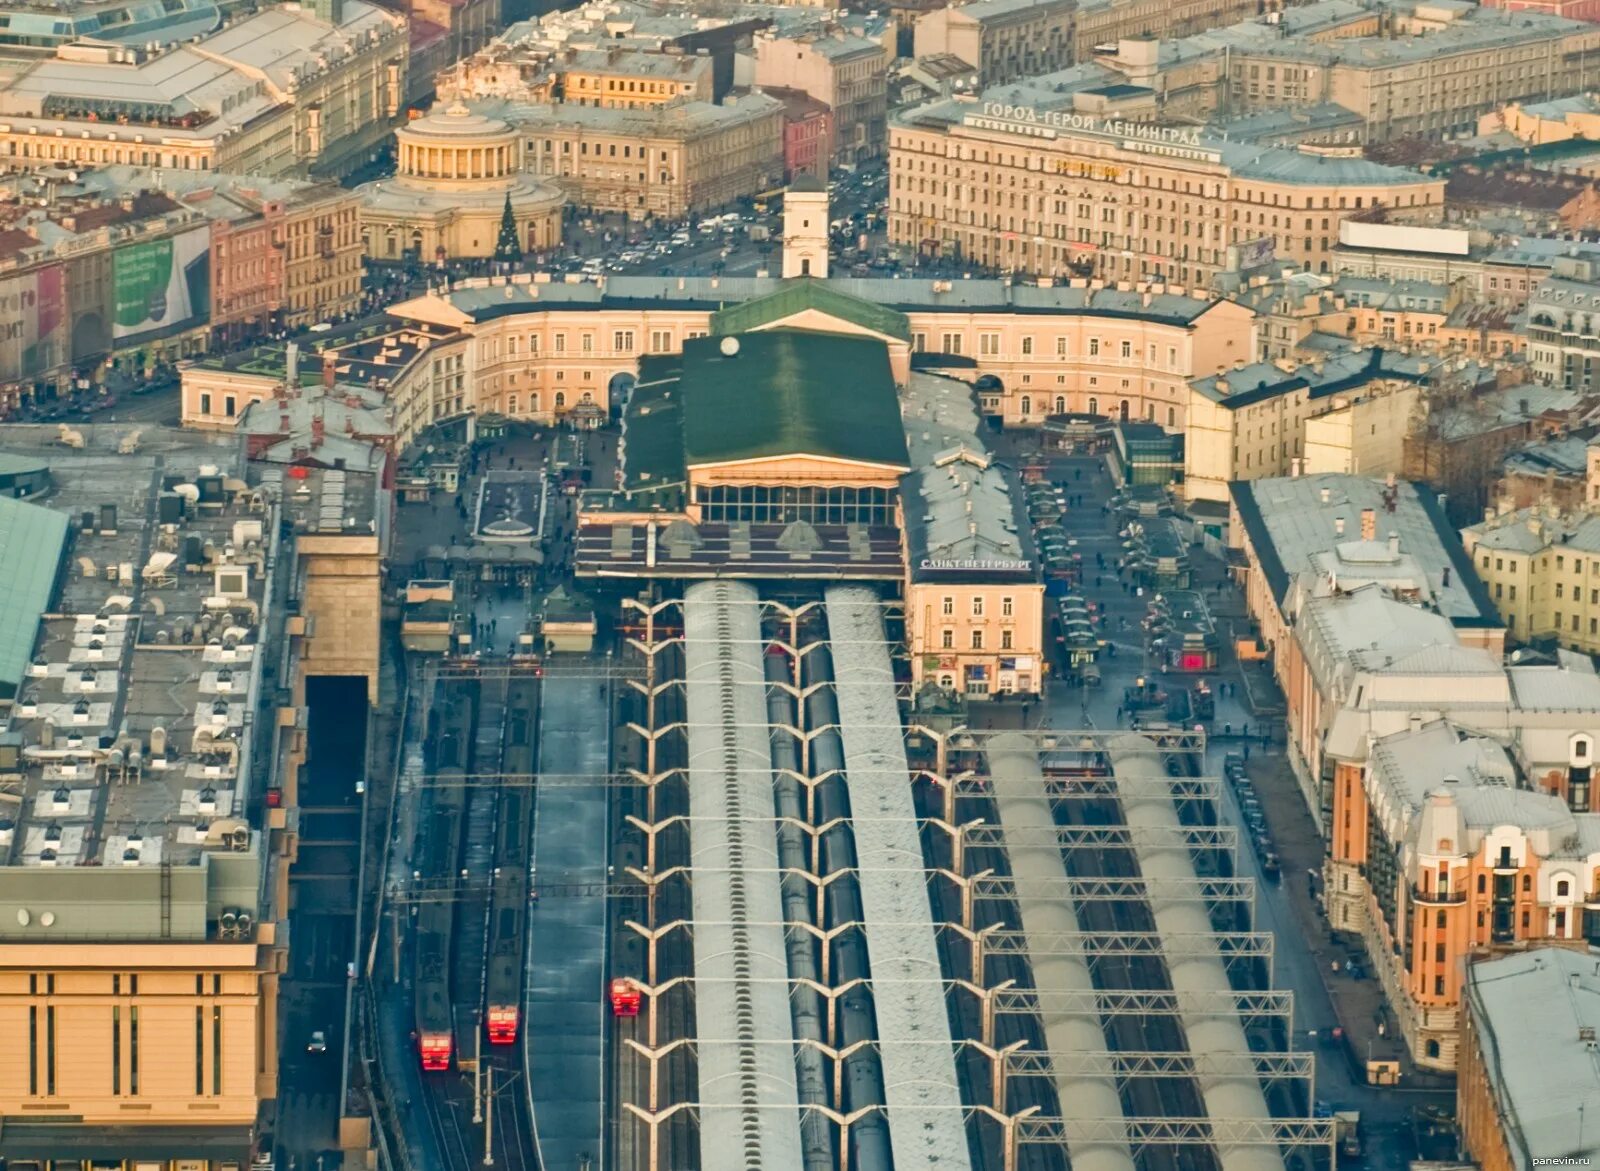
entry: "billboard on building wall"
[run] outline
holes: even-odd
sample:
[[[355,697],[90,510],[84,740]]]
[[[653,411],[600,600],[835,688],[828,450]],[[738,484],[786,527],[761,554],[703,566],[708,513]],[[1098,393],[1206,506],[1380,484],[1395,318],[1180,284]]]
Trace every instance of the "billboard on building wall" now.
[[[1236,261],[1231,267],[1233,271],[1243,271],[1261,267],[1271,264],[1275,257],[1276,241],[1274,237],[1262,237],[1239,243],[1231,251],[1236,252]]]
[[[202,226],[165,238],[128,243],[116,251],[113,258],[113,340],[120,342],[156,334],[173,334],[205,318],[209,312],[209,228]]]
[[[63,269],[60,264],[51,264],[0,280],[0,381],[15,382],[39,376],[65,364],[65,306]]]

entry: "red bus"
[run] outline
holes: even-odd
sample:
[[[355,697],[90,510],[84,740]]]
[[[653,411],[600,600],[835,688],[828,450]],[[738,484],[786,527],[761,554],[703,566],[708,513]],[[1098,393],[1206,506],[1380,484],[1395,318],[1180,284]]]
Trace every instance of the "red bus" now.
[[[452,1052],[452,1038],[450,1032],[442,1033],[425,1033],[420,1037],[419,1044],[422,1068],[426,1070],[446,1070],[450,1068]]]
[[[634,1017],[640,1013],[642,996],[639,987],[630,979],[620,977],[611,980],[609,996],[613,1015],[619,1017]]]

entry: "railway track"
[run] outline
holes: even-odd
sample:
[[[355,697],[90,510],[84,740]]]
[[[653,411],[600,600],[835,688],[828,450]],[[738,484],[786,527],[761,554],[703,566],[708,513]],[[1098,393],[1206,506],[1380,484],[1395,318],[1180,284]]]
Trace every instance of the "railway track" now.
[[[464,1104],[469,1118],[471,1109],[470,1099],[463,1099],[459,1092],[451,1094],[444,1083],[459,1080],[454,1074],[432,1075],[423,1100],[423,1107],[442,1162],[441,1166],[452,1171],[476,1168],[481,1158],[481,1150],[475,1153],[461,1115],[461,1109]]]

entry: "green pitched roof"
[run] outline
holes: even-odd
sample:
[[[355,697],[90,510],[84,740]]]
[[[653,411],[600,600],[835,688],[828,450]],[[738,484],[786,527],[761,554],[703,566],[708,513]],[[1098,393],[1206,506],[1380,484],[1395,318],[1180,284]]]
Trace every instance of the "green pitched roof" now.
[[[730,306],[713,314],[711,320],[712,333],[718,335],[740,334],[758,330],[808,309],[824,313],[868,330],[904,341],[910,341],[911,333],[908,316],[877,303],[854,297],[817,280],[799,279],[788,281],[776,292]]]
[[[680,355],[659,355],[640,358],[638,380],[629,398],[623,426],[624,480],[622,487],[628,492],[650,492],[687,482],[684,458]]]
[[[48,608],[66,544],[68,517],[62,512],[0,496],[0,697],[15,697],[33,652],[40,616]]]
[[[737,352],[730,356],[721,352],[726,339],[713,337],[688,340],[683,352],[682,395],[684,461],[687,466],[803,454],[900,467],[909,465],[898,397],[884,342],[874,338],[800,331],[776,330],[739,335]]]
[[[794,455],[813,455],[901,468],[909,463],[897,392],[884,343],[876,338],[802,331],[774,330],[739,336],[736,354],[723,354],[724,337],[689,339],[680,355],[645,356],[624,416],[622,498],[610,501],[617,507],[680,507],[690,466]]]

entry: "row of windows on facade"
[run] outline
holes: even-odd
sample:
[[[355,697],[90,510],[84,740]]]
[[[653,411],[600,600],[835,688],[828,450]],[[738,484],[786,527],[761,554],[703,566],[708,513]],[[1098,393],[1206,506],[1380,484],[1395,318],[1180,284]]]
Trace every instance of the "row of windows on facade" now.
[[[716,485],[697,487],[695,498],[704,520],[717,523],[740,521],[756,523],[786,523],[797,521],[826,524],[863,524],[871,526],[889,526],[895,523],[897,507],[896,493],[881,488],[771,487],[760,485]]]
[[[985,631],[981,628],[976,628],[970,631],[970,650],[981,651],[985,649]],[[955,631],[949,627],[941,629],[940,649],[955,649]],[[999,650],[1014,650],[1014,634],[1010,628],[1001,628]]]
[[[1497,571],[1508,568],[1515,572],[1519,567],[1516,558],[1507,559],[1496,556],[1494,560],[1494,567]],[[1574,556],[1571,560],[1571,567],[1575,575],[1582,575],[1586,563],[1582,557]],[[1563,572],[1567,569],[1567,558],[1565,554],[1555,554],[1555,570]],[[1587,562],[1592,576],[1600,577],[1600,555]],[[1550,566],[1550,555],[1546,554],[1541,560],[1539,568],[1547,570]],[[1489,569],[1490,557],[1486,555],[1481,558],[1480,565],[1485,570]],[[1561,597],[1560,587],[1558,583],[1556,596]]]
[[[903,139],[896,142],[890,165],[896,169],[940,174],[959,179],[964,175],[960,166],[951,171],[948,165],[906,155],[905,151],[925,150],[943,160],[946,156],[943,138],[927,140],[929,145],[919,147],[920,139]],[[1297,206],[1294,195],[1276,192],[1244,187],[1231,194],[1244,202],[1291,209]],[[1003,156],[997,150],[992,161],[996,165],[1027,168],[1041,174],[1036,184],[1041,191],[1045,182],[1055,180],[1043,173],[1044,161],[1040,155],[1023,156],[1020,164],[1016,155]],[[1132,177],[1139,188],[1179,192],[1179,181],[1159,174],[1142,176],[1135,172]],[[1368,197],[1339,195],[1335,206],[1334,196],[1320,195],[1320,209],[1363,209],[1368,206]],[[1209,192],[1203,184],[1182,179],[1181,193],[1213,199],[1224,199],[1223,184],[1212,182]],[[963,147],[957,147],[956,159],[991,164],[990,152]],[[1306,210],[1317,210],[1317,195],[1306,195],[1298,206]],[[995,178],[991,173],[975,169],[970,177],[992,184]],[[1385,201],[1375,194],[1370,201],[1372,207]],[[1431,194],[1424,193],[1423,204],[1432,203]],[[1412,193],[1407,204],[1414,206],[1418,197]],[[1010,186],[1016,186],[1016,175],[1010,175]]]
[[[1124,339],[1117,344],[1115,355],[1100,337],[1087,338],[1086,357],[1116,356],[1122,360],[1132,360],[1134,356],[1134,342]],[[978,355],[984,357],[1007,357],[1003,350],[1003,336],[1001,332],[986,331],[978,333]],[[956,355],[963,354],[965,334],[958,332],[946,332],[940,335],[941,352]],[[1043,356],[1033,335],[1024,335],[1019,340],[1019,356],[1024,357]],[[1054,339],[1055,357],[1071,357],[1071,337],[1057,335]],[[911,345],[916,352],[928,352],[928,335],[924,332],[913,332]],[[1166,349],[1166,369],[1178,369],[1178,347],[1169,345]],[[1151,365],[1155,364],[1158,356],[1158,346],[1150,342],[1146,348],[1146,358]]]
[[[974,595],[970,600],[971,616],[980,618],[985,616],[986,600],[983,595]],[[1000,616],[1005,617],[1014,617],[1015,605],[1014,597],[1007,595],[1000,598]],[[942,595],[940,604],[941,614],[945,616],[953,616],[955,612],[956,600],[953,595]]]

